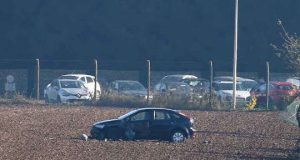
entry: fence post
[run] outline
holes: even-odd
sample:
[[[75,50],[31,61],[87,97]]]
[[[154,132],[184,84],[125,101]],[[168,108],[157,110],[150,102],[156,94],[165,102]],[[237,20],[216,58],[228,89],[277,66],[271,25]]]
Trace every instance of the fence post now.
[[[40,98],[40,88],[39,90],[40,82],[40,64],[39,59],[36,59],[36,99],[39,100]]]
[[[93,98],[96,103],[97,97],[97,88],[98,74],[98,64],[97,59],[94,59],[95,71],[95,73],[94,77],[95,75],[94,84],[94,97]]]
[[[211,60],[209,61],[210,67],[210,92],[209,103],[211,110],[212,108],[212,90],[213,76],[213,61]]]
[[[268,111],[269,108],[269,87],[270,75],[269,71],[270,73],[269,66],[269,62],[266,62],[266,73],[267,71],[266,78],[266,99],[267,103],[266,101],[267,109]]]
[[[150,96],[151,82],[151,65],[150,60],[147,60],[148,75],[147,84],[148,85],[147,88],[148,86],[147,93],[147,104],[151,103],[150,102]]]

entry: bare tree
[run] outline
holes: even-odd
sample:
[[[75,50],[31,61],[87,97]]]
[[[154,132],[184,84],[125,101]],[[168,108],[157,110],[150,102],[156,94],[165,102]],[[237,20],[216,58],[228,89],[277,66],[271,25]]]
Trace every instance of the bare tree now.
[[[296,33],[292,34],[292,35],[287,32],[286,31],[283,25],[281,20],[278,20],[277,24],[282,30],[282,32],[280,32],[280,36],[281,36],[283,40],[283,44],[279,45],[281,46],[274,45],[276,44],[271,44],[272,48],[276,51],[276,55],[282,60],[287,67],[287,69],[298,72],[299,70],[300,72],[300,39],[297,35]]]

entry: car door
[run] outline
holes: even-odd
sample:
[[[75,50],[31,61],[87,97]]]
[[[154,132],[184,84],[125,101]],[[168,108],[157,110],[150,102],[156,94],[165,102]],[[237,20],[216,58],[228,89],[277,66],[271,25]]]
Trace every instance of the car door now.
[[[150,127],[151,137],[156,138],[160,138],[158,139],[169,137],[169,135],[171,131],[172,128],[174,127],[175,123],[172,119],[171,114],[167,111],[159,110],[155,110],[154,113],[154,118],[150,123]]]
[[[54,100],[56,100],[60,86],[59,88],[59,83],[56,79],[55,81],[53,81],[48,89],[48,94],[47,92],[49,99]]]
[[[150,132],[149,128],[150,120],[154,119],[153,118],[153,113],[150,109],[149,111],[142,111],[138,112],[135,114],[129,117],[129,122],[128,120],[127,127],[129,128],[135,133],[135,137],[138,138],[146,139],[149,138]]]
[[[257,103],[262,104],[266,104],[266,84],[263,84],[261,85],[257,88],[255,90],[255,94],[257,99]]]

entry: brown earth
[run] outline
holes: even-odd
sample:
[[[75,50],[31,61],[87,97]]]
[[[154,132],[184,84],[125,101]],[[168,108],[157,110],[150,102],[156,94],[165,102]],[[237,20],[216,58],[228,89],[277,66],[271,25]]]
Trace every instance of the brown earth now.
[[[295,159],[299,158],[299,154],[296,149],[299,144],[300,134],[299,128],[284,122],[278,116],[278,112],[217,112],[195,111],[183,111],[195,119],[195,128],[199,130],[197,137],[180,144],[175,144],[163,141],[99,141],[95,140],[83,141],[78,138],[83,133],[88,134],[91,126],[96,121],[101,120],[115,118],[129,111],[131,109],[126,109],[107,107],[58,106],[49,106],[45,105],[31,106],[2,104],[0,107],[0,159],[109,159],[205,159]]]

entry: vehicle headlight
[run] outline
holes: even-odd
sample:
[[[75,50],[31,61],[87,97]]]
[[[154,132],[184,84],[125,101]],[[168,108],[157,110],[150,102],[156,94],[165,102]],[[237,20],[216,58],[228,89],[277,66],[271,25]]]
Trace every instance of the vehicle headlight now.
[[[62,96],[70,96],[72,95],[68,92],[64,90],[61,91]]]
[[[97,128],[102,129],[106,126],[103,124],[99,124],[94,126]]]

